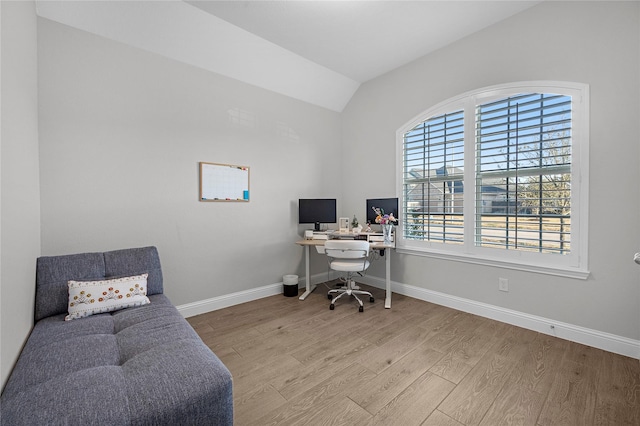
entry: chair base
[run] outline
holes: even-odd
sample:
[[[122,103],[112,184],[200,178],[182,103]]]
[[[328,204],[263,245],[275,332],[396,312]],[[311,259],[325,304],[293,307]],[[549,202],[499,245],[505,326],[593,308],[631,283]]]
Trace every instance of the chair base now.
[[[359,290],[358,286],[356,285],[354,280],[350,279],[346,281],[346,285],[338,289],[333,289],[329,291],[327,295],[330,300],[331,298],[330,306],[330,310],[334,310],[336,301],[345,295],[352,296],[358,301],[359,305],[359,312],[363,312],[364,308],[364,305],[362,301],[357,295],[362,295],[369,296],[370,302],[373,303],[374,299],[373,295],[369,291]]]

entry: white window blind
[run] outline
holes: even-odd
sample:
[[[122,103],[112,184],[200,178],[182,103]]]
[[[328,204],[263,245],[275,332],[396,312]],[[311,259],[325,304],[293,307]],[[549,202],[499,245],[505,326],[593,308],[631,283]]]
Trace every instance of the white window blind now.
[[[560,82],[522,82],[489,87],[458,96],[434,106],[397,130],[399,170],[398,190],[402,208],[397,247],[407,253],[518,268],[583,278],[588,277],[588,154],[589,132],[588,86],[580,83]]]
[[[404,135],[404,170],[403,174],[404,186],[404,205],[403,226],[405,238],[461,244],[463,240],[464,228],[463,187],[464,159],[464,114],[462,110],[430,118],[421,123]]]
[[[571,253],[571,195],[572,101],[570,96],[550,94],[530,93],[522,94],[476,106],[476,176],[475,189],[476,211],[475,244],[481,246],[564,254]]]

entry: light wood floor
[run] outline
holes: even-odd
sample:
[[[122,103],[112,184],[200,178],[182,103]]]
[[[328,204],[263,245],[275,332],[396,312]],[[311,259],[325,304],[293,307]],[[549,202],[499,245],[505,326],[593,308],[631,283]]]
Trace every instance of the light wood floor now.
[[[321,284],[305,301],[278,295],[189,318],[190,322],[205,342],[229,368],[234,378],[235,425],[457,425],[640,425],[640,361],[396,294],[391,310],[384,309],[384,290],[363,286],[373,292],[376,299],[372,305],[366,298],[364,312],[359,314],[355,300],[338,301],[335,310],[330,311],[325,287]]]

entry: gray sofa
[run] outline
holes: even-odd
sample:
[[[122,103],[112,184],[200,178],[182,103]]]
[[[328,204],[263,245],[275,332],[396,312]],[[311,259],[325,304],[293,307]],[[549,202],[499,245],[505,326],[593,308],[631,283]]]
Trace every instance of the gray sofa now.
[[[47,257],[37,259],[35,325],[0,397],[0,418],[3,425],[233,425],[232,379],[229,370],[204,343],[163,293],[163,279],[158,253],[155,246],[106,252]],[[151,304],[65,321],[68,304],[67,281],[72,280],[94,281],[110,277],[123,277],[148,273],[147,294]]]

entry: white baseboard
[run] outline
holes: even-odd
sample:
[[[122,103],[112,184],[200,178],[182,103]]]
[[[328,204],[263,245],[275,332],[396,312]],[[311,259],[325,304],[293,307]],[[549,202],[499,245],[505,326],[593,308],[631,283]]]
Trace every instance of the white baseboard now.
[[[549,319],[454,296],[410,285],[392,282],[392,292],[444,306],[538,332],[633,358],[640,359],[640,341]],[[274,295],[283,293],[283,283],[276,283],[270,285],[183,305],[177,307],[184,317],[189,317]],[[384,279],[368,276],[358,279],[364,283],[375,287],[385,289]],[[326,277],[326,273],[312,276],[312,282],[322,282]],[[304,282],[304,278],[299,281]]]
[[[640,341],[616,335],[582,327],[483,303],[409,285],[392,282],[392,292],[401,294],[411,297],[502,322],[574,342],[579,343],[636,359],[640,359]],[[385,288],[385,283],[383,279],[368,276],[359,279],[364,283],[380,288]]]
[[[228,307],[247,302],[283,293],[283,283],[277,283],[253,289],[234,293],[200,301],[177,306],[178,311],[186,318]]]

